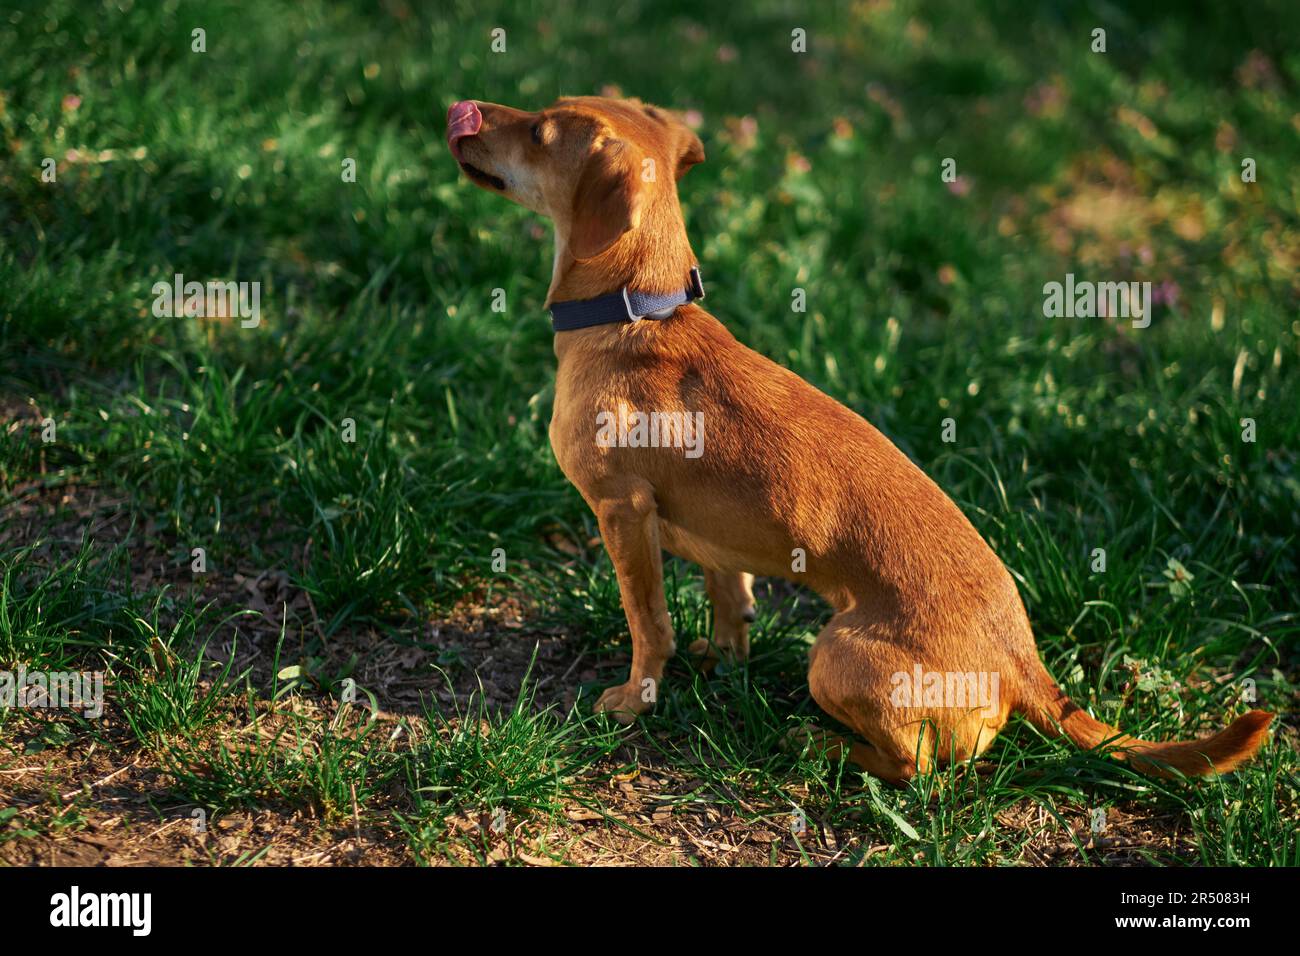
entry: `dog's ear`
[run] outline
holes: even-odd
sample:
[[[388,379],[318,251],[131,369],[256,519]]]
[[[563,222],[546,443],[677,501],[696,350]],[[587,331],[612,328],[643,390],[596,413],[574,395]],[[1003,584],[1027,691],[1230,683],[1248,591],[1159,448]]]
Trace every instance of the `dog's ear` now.
[[[574,197],[572,224],[569,239],[569,251],[577,260],[589,259],[605,251],[626,232],[638,226],[640,220],[642,194],[638,170],[640,165],[632,147],[623,140],[609,139],[588,158],[581,173]]]
[[[679,154],[675,177],[679,181],[692,166],[704,161],[705,157],[703,145],[698,135],[683,124],[679,148]]]
[[[650,119],[662,124],[668,128],[676,157],[675,180],[679,181],[692,166],[704,161],[705,155],[703,145],[698,135],[691,129],[682,113],[644,104],[641,108]]]

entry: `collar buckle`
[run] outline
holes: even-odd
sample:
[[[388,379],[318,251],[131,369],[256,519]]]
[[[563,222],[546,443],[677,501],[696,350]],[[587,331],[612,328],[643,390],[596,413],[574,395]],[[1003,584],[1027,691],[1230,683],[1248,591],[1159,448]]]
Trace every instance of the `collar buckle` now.
[[[696,266],[691,268],[690,273],[690,293],[691,299],[703,299],[705,296],[705,291],[703,286],[699,268]]]

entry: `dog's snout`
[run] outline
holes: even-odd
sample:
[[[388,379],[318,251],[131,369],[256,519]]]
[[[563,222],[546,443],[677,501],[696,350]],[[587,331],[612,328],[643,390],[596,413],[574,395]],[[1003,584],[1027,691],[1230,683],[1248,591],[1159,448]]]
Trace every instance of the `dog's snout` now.
[[[466,100],[454,103],[449,109],[447,120],[447,140],[454,156],[459,159],[458,145],[460,140],[477,134],[482,127],[483,115],[475,101]]]

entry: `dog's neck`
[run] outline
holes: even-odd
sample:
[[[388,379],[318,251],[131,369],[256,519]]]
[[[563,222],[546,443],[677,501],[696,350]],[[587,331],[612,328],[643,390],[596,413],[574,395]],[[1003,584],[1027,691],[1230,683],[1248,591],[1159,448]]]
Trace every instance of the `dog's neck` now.
[[[612,246],[593,258],[577,261],[569,251],[568,223],[557,219],[555,225],[555,253],[552,276],[546,303],[590,299],[628,287],[642,292],[663,293],[683,289],[692,268],[698,263],[688,240],[681,209],[674,191],[671,196],[662,196],[647,204],[638,226],[624,234]]]

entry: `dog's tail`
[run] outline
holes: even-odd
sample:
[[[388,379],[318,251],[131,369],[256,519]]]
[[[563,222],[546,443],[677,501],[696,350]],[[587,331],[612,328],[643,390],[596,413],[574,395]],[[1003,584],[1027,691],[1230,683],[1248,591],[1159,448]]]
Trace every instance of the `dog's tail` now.
[[[1036,728],[1052,736],[1064,735],[1081,747],[1091,749],[1105,744],[1114,748],[1113,756],[1123,759],[1140,772],[1159,777],[1172,777],[1175,770],[1190,777],[1230,772],[1253,756],[1266,740],[1273,714],[1260,710],[1253,710],[1239,717],[1223,730],[1206,738],[1160,743],[1135,738],[1095,719],[1071,700],[1051,679],[1039,664],[1039,679],[1030,683],[1017,708]]]

